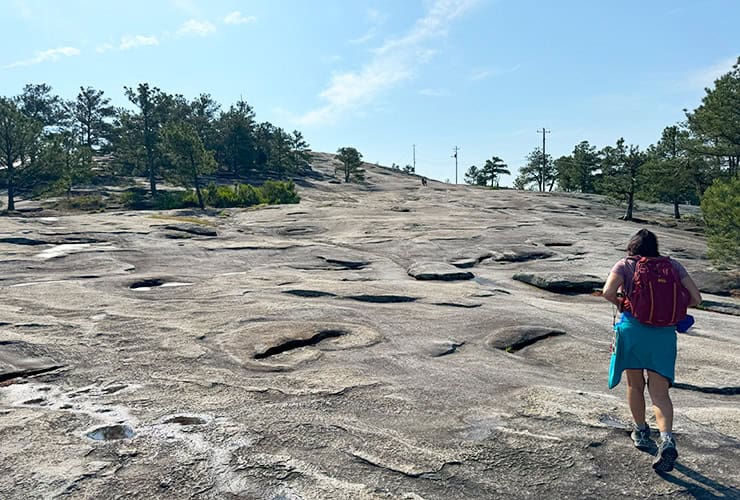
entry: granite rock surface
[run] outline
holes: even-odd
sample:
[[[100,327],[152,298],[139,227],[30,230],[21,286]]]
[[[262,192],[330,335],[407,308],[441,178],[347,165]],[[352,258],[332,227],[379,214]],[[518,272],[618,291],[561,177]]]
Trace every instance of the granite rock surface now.
[[[708,301],[726,306],[694,311],[696,325],[680,337],[674,400],[679,462],[675,472],[660,477],[651,470],[652,456],[634,449],[628,434],[630,418],[623,385],[612,391],[606,389],[613,307],[597,295],[546,290],[512,279],[517,274],[579,281],[604,279],[640,224],[620,221],[621,210],[597,196],[480,189],[431,181],[423,188],[418,177],[368,165],[366,186],[333,182],[334,159],[317,153],[312,164],[317,175],[299,183],[301,204],[218,211],[115,211],[91,214],[55,214],[30,210],[0,220],[0,498],[399,499],[508,498],[739,498],[740,494],[740,316],[724,313],[737,308],[736,275],[705,274]],[[676,256],[691,273],[716,273],[706,259],[706,240],[691,227],[668,223],[671,207],[639,205],[635,212],[657,232],[665,253]],[[445,279],[469,272],[468,279]]]

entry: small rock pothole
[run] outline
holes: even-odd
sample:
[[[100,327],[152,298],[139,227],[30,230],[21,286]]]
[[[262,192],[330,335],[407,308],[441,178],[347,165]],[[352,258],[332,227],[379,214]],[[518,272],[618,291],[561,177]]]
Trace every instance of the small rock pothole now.
[[[214,337],[215,342],[221,346],[233,361],[245,366],[259,370],[280,371],[292,370],[304,363],[315,361],[322,356],[324,352],[339,351],[368,347],[377,344],[383,338],[380,333],[364,325],[340,322],[308,321],[261,321]]]
[[[179,415],[178,416],[171,417],[163,421],[166,424],[176,424],[184,426],[204,425],[208,422],[204,419],[199,417]]]
[[[396,295],[381,295],[364,294],[360,295],[355,295],[347,296],[347,298],[354,300],[363,302],[380,303],[398,303],[413,302],[417,300],[417,298],[408,296]]]
[[[155,278],[140,280],[130,284],[129,288],[133,290],[142,289],[149,289],[162,286],[165,282],[163,279]]]
[[[128,387],[126,384],[115,384],[117,385],[112,385],[105,387],[101,389],[103,393],[109,394],[113,394],[122,390]]]
[[[516,326],[500,328],[492,333],[486,340],[487,347],[505,351],[511,353],[516,352],[528,346],[549,338],[565,335],[564,331],[547,327],[527,325],[520,325]]]
[[[263,351],[254,354],[254,359],[263,359],[292,350],[307,346],[312,346],[317,344],[326,339],[340,337],[348,334],[346,331],[337,329],[327,329],[321,331],[310,337],[305,339],[292,339],[280,344],[271,347]]]
[[[547,241],[542,244],[547,247],[568,247],[573,246],[574,243],[570,241]]]
[[[90,431],[85,434],[87,438],[97,441],[106,441],[128,439],[134,437],[135,433],[133,429],[129,426],[124,424],[116,424],[112,425],[99,427]]]
[[[133,282],[129,286],[130,289],[138,291],[148,291],[154,288],[176,287],[187,286],[192,285],[192,283],[184,282],[169,282],[161,278],[150,278]]]
[[[286,290],[281,293],[289,294],[301,297],[309,298],[330,297],[334,297],[337,295],[332,293],[314,290],[298,289],[291,290]]]

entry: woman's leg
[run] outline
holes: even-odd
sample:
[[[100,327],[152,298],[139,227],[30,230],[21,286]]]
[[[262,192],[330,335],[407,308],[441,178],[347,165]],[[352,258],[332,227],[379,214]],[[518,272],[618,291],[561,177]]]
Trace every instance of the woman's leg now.
[[[663,433],[672,433],[673,411],[673,406],[669,394],[669,390],[670,384],[669,380],[656,372],[648,371],[648,388],[659,430]]]
[[[643,369],[626,369],[627,387],[627,397],[629,406],[635,423],[639,426],[645,423],[645,399],[644,395],[645,381]]]

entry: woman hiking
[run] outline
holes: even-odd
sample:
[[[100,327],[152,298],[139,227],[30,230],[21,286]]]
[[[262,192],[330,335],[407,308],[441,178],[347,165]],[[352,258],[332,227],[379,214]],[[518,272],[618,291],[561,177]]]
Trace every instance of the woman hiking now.
[[[631,436],[637,449],[648,450],[652,447],[649,427],[646,422],[644,389],[647,384],[661,438],[653,468],[657,471],[667,472],[672,470],[678,454],[672,432],[673,408],[669,393],[674,377],[676,354],[676,324],[693,318],[685,314],[686,307],[699,304],[702,299],[699,290],[683,266],[675,260],[659,256],[657,235],[643,228],[630,239],[627,249],[628,257],[619,260],[612,268],[603,290],[603,297],[617,306],[622,313],[621,319],[615,326],[615,339],[610,370],[609,388],[617,386],[624,370],[627,380],[627,399],[634,421],[634,427]]]

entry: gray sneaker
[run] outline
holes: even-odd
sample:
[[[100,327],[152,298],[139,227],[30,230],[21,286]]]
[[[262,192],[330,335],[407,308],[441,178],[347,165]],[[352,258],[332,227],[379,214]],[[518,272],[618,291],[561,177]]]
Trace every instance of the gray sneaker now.
[[[652,466],[656,471],[663,472],[669,472],[673,470],[675,462],[678,456],[675,441],[672,436],[663,439],[659,446],[657,457]]]
[[[644,429],[634,426],[631,436],[635,446],[636,447],[641,450],[648,450],[652,447],[653,443],[650,437],[650,430],[649,425]]]

